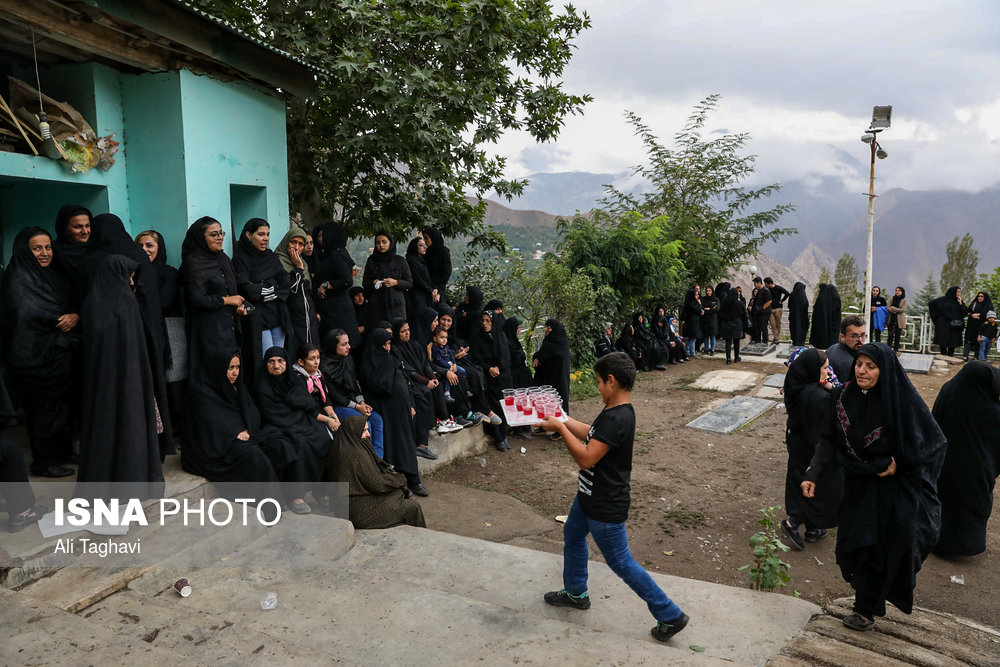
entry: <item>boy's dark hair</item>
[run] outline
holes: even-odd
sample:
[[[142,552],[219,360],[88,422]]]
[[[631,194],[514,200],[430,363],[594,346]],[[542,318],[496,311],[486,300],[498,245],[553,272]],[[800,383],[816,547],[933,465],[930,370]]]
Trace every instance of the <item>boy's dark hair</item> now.
[[[432,338],[436,338],[440,333],[444,333],[445,335],[449,335],[449,334],[448,330],[443,328],[439,326],[434,329],[432,336]]]
[[[314,344],[304,343],[297,347],[297,353],[296,360],[302,360],[307,359],[309,355],[313,351],[320,351],[320,347]]]
[[[849,315],[843,318],[840,325],[840,332],[842,335],[846,335],[849,326],[864,328],[866,325],[865,321],[858,315]]]
[[[594,365],[594,371],[600,377],[602,381],[607,382],[609,376],[614,376],[620,388],[629,392],[633,387],[636,375],[636,368],[634,362],[625,352],[612,352],[600,358]]]
[[[775,283],[771,277],[766,277],[765,279],[764,277],[764,283],[767,285],[771,285]]]

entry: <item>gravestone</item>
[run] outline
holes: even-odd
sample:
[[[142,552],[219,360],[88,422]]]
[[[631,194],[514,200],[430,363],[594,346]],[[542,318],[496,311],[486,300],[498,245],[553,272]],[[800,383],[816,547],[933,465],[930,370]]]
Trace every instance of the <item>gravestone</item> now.
[[[721,406],[702,415],[686,425],[687,427],[702,430],[725,434],[730,433],[752,420],[775,405],[775,401],[738,395]]]
[[[899,356],[899,360],[902,366],[907,372],[919,374],[928,374],[934,360],[934,356],[914,353],[908,353],[904,352]]]
[[[807,345],[803,346],[798,346],[789,344],[783,346],[779,348],[776,354],[778,358],[786,359],[790,357],[792,352],[800,347],[804,347],[808,348],[812,346]]]
[[[740,348],[740,356],[764,356],[775,350],[777,346],[773,343],[756,343],[750,343]]]
[[[719,370],[706,372],[693,382],[691,386],[698,389],[707,389],[715,391],[733,393],[744,391],[753,388],[759,382],[760,374],[747,371]]]
[[[763,384],[765,387],[782,388],[784,384],[785,374],[780,373],[776,373],[766,378]]]

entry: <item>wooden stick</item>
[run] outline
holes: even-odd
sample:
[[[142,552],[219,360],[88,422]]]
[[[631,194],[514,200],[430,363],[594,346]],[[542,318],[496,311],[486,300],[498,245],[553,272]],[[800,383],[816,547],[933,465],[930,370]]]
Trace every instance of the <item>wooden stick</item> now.
[[[5,101],[1,95],[0,97],[0,105],[3,109],[11,118],[15,126],[20,132],[23,138],[35,156],[39,155],[38,151],[31,142],[17,118]]]

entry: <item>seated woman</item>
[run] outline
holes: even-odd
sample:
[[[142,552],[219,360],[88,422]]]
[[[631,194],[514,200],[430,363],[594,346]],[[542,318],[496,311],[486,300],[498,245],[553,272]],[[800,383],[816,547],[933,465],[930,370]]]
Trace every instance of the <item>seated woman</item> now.
[[[415,412],[409,386],[400,362],[391,353],[391,334],[377,322],[368,337],[367,348],[364,355],[362,380],[365,391],[373,407],[384,417],[385,438],[384,442],[385,454],[384,459],[405,475],[410,491],[423,497],[430,494],[421,482],[418,470],[413,423]]]
[[[550,319],[545,322],[545,335],[538,350],[533,356],[532,364],[535,370],[534,382],[536,386],[550,385],[557,390],[562,400],[563,410],[568,412],[569,408],[570,374],[570,349],[569,340],[562,324],[557,319]]]
[[[404,524],[419,527],[426,527],[421,505],[411,496],[406,477],[376,455],[369,442],[369,431],[365,416],[347,416],[342,423],[339,458],[336,468],[336,481],[348,484],[349,492],[349,518],[356,529],[382,529]]]
[[[296,449],[275,427],[262,425],[260,413],[242,379],[240,353],[234,349],[229,351],[218,350],[207,359],[199,376],[192,379],[188,394],[188,407],[190,414],[181,460],[183,469],[189,473],[204,477],[215,484],[224,497],[238,497],[246,495],[244,485],[257,485],[261,490],[252,497],[282,497],[277,485],[280,478],[290,484],[288,500],[302,501],[301,477],[298,472]],[[234,484],[227,494],[227,483]]]
[[[623,352],[629,356],[638,371],[644,367],[644,362],[642,354],[642,349],[636,344],[635,337],[635,327],[630,323],[626,323],[622,328],[621,332],[614,345],[615,349]]]
[[[686,363],[688,358],[683,339],[679,336],[678,331],[677,319],[674,317],[668,317],[669,338],[668,342],[669,350],[669,363],[673,364],[680,363]]]
[[[288,357],[283,348],[273,346],[266,351],[264,357],[266,370],[258,380],[256,396],[264,422],[279,429],[295,446],[302,468],[305,491],[311,490],[319,503],[321,511],[329,513],[331,509],[328,494],[322,484],[324,470],[333,442],[333,432],[339,428],[339,419],[329,405],[318,410],[315,400],[307,391],[304,383],[297,381],[288,365]],[[292,509],[298,513],[308,513],[312,510],[304,500],[293,504]]]
[[[633,314],[632,325],[633,323],[633,337],[634,343],[641,353],[642,367],[637,366],[637,370],[649,371],[664,362],[654,342],[653,332],[649,329],[645,316],[638,312]]]
[[[366,403],[358,380],[348,335],[344,330],[336,329],[328,333],[324,340],[324,347],[320,362],[319,369],[326,381],[327,396],[336,414],[342,421],[348,417],[362,415],[367,418],[371,434],[371,443],[377,456],[381,458],[383,454],[383,421],[381,415]]]
[[[472,360],[478,365],[485,378],[486,395],[490,403],[491,412],[501,420],[501,424],[484,424],[484,429],[494,440],[495,445],[499,451],[509,451],[510,445],[506,437],[508,428],[501,403],[503,397],[502,390],[512,388],[509,348],[505,335],[494,327],[494,317],[502,317],[483,311],[479,317],[479,326],[471,341]]]
[[[652,321],[652,329],[654,337],[653,343],[656,347],[661,361],[655,368],[658,370],[666,370],[666,365],[672,357],[670,344],[671,338],[669,317],[667,316],[665,307],[661,305],[656,307]]]

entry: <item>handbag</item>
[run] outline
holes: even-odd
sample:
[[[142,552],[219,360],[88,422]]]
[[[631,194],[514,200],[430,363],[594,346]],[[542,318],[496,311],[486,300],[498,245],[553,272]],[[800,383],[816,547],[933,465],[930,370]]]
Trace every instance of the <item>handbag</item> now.
[[[950,328],[955,329],[962,329],[965,323],[963,319],[954,319],[950,321]]]

